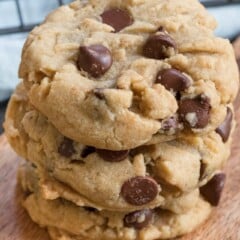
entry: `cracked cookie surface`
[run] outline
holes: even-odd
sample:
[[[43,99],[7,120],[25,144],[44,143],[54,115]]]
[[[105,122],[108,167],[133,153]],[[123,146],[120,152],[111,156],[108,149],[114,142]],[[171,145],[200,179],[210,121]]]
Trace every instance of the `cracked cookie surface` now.
[[[228,115],[225,122],[219,128],[219,132],[212,132],[202,137],[195,135],[182,135],[179,139],[157,144],[144,146],[126,151],[114,151],[98,149],[94,147],[83,145],[65,137],[39,112],[34,109],[29,103],[25,88],[21,84],[10,101],[5,124],[6,134],[12,147],[23,157],[36,165],[38,169],[38,174],[42,180],[42,191],[52,189],[52,193],[45,197],[51,199],[62,197],[69,199],[79,206],[89,206],[99,209],[105,209],[119,211],[134,211],[146,207],[151,208],[160,207],[177,211],[185,211],[191,207],[190,201],[182,207],[174,207],[175,203],[181,199],[197,196],[191,193],[202,186],[222,168],[230,153],[232,117]],[[232,113],[230,107],[228,113]]]
[[[121,150],[128,150],[153,141],[158,142],[165,141],[169,138],[176,138],[182,132],[193,132],[201,135],[215,130],[223,121],[226,115],[227,105],[233,101],[238,89],[238,72],[232,48],[228,41],[215,37],[213,33],[216,26],[215,21],[197,1],[193,0],[182,1],[174,0],[168,2],[161,0],[133,0],[119,1],[91,0],[87,1],[76,1],[67,6],[63,6],[48,16],[45,22],[31,32],[24,46],[19,74],[27,88],[30,101],[63,135],[80,143],[102,149]]]

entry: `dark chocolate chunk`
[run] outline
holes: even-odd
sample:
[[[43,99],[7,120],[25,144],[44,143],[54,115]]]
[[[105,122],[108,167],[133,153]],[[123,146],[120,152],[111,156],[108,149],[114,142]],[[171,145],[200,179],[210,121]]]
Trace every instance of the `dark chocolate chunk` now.
[[[147,226],[151,221],[153,217],[153,211],[150,209],[146,209],[138,211],[137,211],[127,214],[124,218],[124,226],[127,227],[132,227],[136,229],[141,229]]]
[[[128,157],[129,153],[129,150],[117,151],[113,151],[102,149],[96,149],[96,151],[100,157],[106,161],[111,162],[119,162],[124,160]]]
[[[64,137],[64,138],[59,147],[58,148],[58,153],[65,157],[70,158],[73,154],[77,153],[76,152],[73,145],[73,141],[71,139]]]
[[[173,40],[171,36],[164,32],[161,32],[161,34],[157,34],[150,36],[143,47],[143,55],[146,57],[156,59],[164,59],[170,57],[169,53],[169,49],[172,48],[176,50],[176,44],[174,40]]]
[[[162,70],[158,73],[156,83],[159,83],[163,85],[167,90],[171,90],[175,92],[178,92],[183,91],[190,87],[190,81],[188,77],[179,71],[175,69],[166,69]]]
[[[101,45],[92,45],[90,46],[81,46],[80,49],[78,59],[78,68],[85,71],[95,78],[99,77],[106,73],[110,68],[111,67],[113,62],[111,53],[105,46]]]
[[[205,199],[207,201],[213,206],[217,206],[219,203],[224,186],[226,177],[224,173],[221,173],[217,174],[205,185],[200,188],[200,192],[201,194]]]
[[[130,204],[134,205],[139,206],[146,204],[152,201],[157,197],[158,191],[158,186],[157,182],[153,179],[149,177],[143,177],[140,176],[129,179],[123,185],[121,189],[121,194],[126,201]]]
[[[111,26],[115,29],[115,32],[119,32],[120,31],[126,27],[132,25],[133,23],[133,18],[131,14],[126,10],[121,9],[117,8],[114,8],[107,10],[101,14],[102,20],[102,22]]]
[[[192,99],[184,99],[180,101],[179,105],[179,109],[178,111],[180,119],[185,125],[191,128],[201,129],[202,128],[206,127],[209,122],[211,106],[208,98],[204,97],[202,95]]]
[[[88,146],[86,146],[83,150],[81,154],[81,157],[84,158],[85,158],[96,151],[94,147]]]
[[[224,143],[227,142],[231,132],[231,127],[233,118],[233,114],[231,109],[228,106],[227,110],[227,114],[226,117],[224,121],[216,130],[216,131],[221,137]]]

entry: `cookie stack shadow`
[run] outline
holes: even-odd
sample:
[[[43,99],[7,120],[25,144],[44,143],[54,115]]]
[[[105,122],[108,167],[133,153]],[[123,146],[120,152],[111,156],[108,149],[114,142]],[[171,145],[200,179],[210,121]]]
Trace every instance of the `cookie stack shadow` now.
[[[219,205],[226,177],[223,171],[224,166],[230,154],[231,138],[235,125],[232,103],[236,96],[238,85],[238,73],[232,49],[228,41],[214,37],[212,33],[216,23],[196,0],[190,6],[175,0],[170,2],[167,9],[161,0],[150,3],[146,1],[124,1],[113,8],[108,1],[99,1],[95,6],[92,2],[76,1],[53,12],[43,24],[32,31],[24,47],[19,74],[23,81],[17,88],[9,103],[4,126],[6,135],[11,146],[23,159],[20,165],[18,178],[26,195],[23,204],[33,221],[48,229],[51,238],[55,240],[142,240],[169,239],[191,232],[208,218],[213,208]],[[165,16],[161,21],[146,13],[146,7],[161,17],[158,11],[164,8]],[[179,5],[186,10],[188,17],[179,13]],[[173,20],[172,12],[176,13],[180,27]],[[62,22],[63,15],[67,22]],[[76,22],[81,22],[81,28]]]

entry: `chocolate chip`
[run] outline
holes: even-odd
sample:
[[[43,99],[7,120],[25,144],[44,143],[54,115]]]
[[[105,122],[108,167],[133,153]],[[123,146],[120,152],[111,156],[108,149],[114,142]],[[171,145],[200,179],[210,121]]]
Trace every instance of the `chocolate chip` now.
[[[129,150],[119,151],[113,151],[102,149],[96,149],[96,151],[100,157],[106,161],[111,162],[119,162],[124,160],[128,157],[129,153]]]
[[[176,69],[164,69],[159,72],[157,76],[156,83],[159,83],[163,85],[167,90],[171,90],[175,92],[178,92],[186,90],[189,86],[190,88],[190,81],[188,77]]]
[[[170,131],[172,129],[177,129],[178,127],[178,121],[177,117],[173,117],[175,116],[171,117],[162,121],[162,128],[160,128],[164,131]]]
[[[180,101],[179,105],[179,109],[178,111],[180,119],[185,125],[190,127],[193,128],[200,129],[206,127],[209,122],[211,106],[210,107],[209,99],[201,95],[193,99],[184,99]]]
[[[218,205],[220,200],[223,188],[224,188],[225,182],[226,177],[224,173],[218,173],[220,174],[216,174],[207,184],[200,188],[200,192],[203,197],[204,197],[206,201],[208,201],[211,205],[216,206]]]
[[[169,49],[173,49],[176,50],[176,45],[175,41],[171,38],[171,36],[164,32],[159,33],[161,34],[156,34],[152,36],[149,37],[143,48],[143,55],[146,57],[156,59],[164,59],[168,57],[170,57],[169,50]]]
[[[158,193],[158,187],[157,182],[153,179],[149,177],[143,177],[140,176],[129,179],[123,185],[121,189],[121,194],[126,201],[130,204],[134,205],[139,206],[146,204],[154,200],[156,197]]]
[[[136,229],[141,229],[147,226],[151,221],[153,217],[153,211],[149,209],[145,209],[145,210],[136,211],[128,214],[124,217],[124,226],[127,227],[132,227]]]
[[[80,49],[78,59],[78,68],[85,71],[91,75],[91,76],[96,77],[96,78],[101,76],[109,70],[112,65],[112,61],[113,62],[111,53],[105,46],[101,45],[93,45],[89,46],[81,46]]]
[[[64,138],[59,147],[58,148],[58,153],[65,157],[69,158],[70,157],[74,154],[76,153],[76,152],[73,145],[73,141],[71,139],[64,137]]]
[[[86,146],[83,150],[81,154],[81,157],[84,158],[85,158],[91,154],[95,152],[95,148],[90,146]]]
[[[117,8],[114,8],[107,10],[101,14],[102,20],[102,22],[111,26],[115,29],[115,32],[119,32],[120,31],[126,27],[132,25],[133,23],[133,18],[130,13],[126,10],[121,9]]]
[[[224,121],[216,130],[216,131],[221,137],[224,143],[227,142],[231,132],[231,126],[233,118],[233,114],[231,109],[228,106],[227,110],[227,114],[226,117]]]

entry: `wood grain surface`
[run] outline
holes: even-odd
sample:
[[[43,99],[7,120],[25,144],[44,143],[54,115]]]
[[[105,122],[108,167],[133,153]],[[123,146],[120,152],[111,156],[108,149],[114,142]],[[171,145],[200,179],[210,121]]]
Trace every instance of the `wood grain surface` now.
[[[40,228],[32,222],[25,211],[21,206],[20,200],[21,198],[21,192],[16,180],[16,172],[18,167],[19,159],[8,144],[4,134],[0,138],[0,240],[50,240],[46,231]],[[222,199],[219,207],[215,209],[208,221],[201,226],[194,232],[184,237],[178,238],[178,240],[240,240],[240,139],[240,127],[237,125],[232,148],[232,155],[226,167],[226,171],[228,176]],[[239,109],[240,97],[239,95],[235,103],[237,123],[240,123],[240,111]],[[239,49],[239,52],[235,55],[240,58],[240,38],[238,43],[235,44],[235,49]]]
[[[36,224],[32,222],[23,208],[22,208],[20,200],[21,198],[21,193],[20,188],[17,184],[16,176],[19,160],[17,156],[10,147],[7,142],[5,136],[1,136],[0,139],[0,240],[49,240],[48,233],[44,230],[39,228]]]

